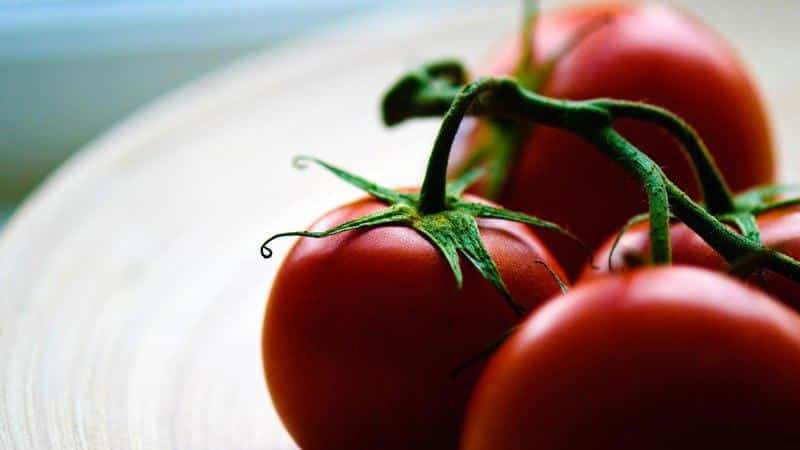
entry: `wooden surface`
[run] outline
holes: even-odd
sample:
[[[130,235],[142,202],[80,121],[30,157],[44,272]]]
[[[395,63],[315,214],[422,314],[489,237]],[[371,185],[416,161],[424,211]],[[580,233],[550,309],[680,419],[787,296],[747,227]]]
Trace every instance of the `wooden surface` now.
[[[258,245],[269,233],[305,227],[315,216],[359,194],[320,170],[291,170],[290,157],[301,152],[316,155],[390,185],[415,184],[432,141],[436,123],[429,121],[386,132],[378,121],[377,104],[380,93],[396,75],[430,57],[455,55],[474,61],[508,27],[516,23],[516,3],[507,7],[412,17],[384,17],[321,35],[278,52],[256,56],[172,95],[115,128],[68,163],[28,201],[0,235],[0,449],[290,449],[292,445],[271,408],[262,375],[259,350],[261,319],[271,278],[291,242],[276,243],[276,260],[264,261],[259,257]],[[800,122],[800,92],[796,65],[798,8],[794,2],[718,2],[693,0],[689,6],[735,41],[763,82],[777,124],[787,175],[797,173],[800,133],[793,131]]]

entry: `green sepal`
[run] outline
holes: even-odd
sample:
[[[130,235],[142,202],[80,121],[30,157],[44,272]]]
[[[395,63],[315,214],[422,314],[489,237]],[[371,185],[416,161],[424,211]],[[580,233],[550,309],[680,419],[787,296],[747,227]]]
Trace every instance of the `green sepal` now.
[[[516,314],[522,315],[525,309],[515,302],[503,282],[496,266],[481,241],[479,229],[474,217],[462,211],[456,209],[423,216],[413,223],[412,227],[428,238],[442,252],[449,264],[460,290],[463,283],[463,275],[460,267],[459,254],[463,255],[481,274],[486,280],[490,282],[503,297]]]
[[[762,244],[756,216],[769,212],[800,205],[800,198],[776,199],[780,194],[800,190],[800,185],[775,184],[754,188],[744,192],[734,198],[735,211],[731,213],[720,215],[719,220],[734,225],[744,237],[756,243]]]
[[[299,231],[280,233],[272,236],[263,243],[261,247],[261,253],[263,257],[269,259],[272,255],[272,250],[268,248],[269,244],[274,240],[283,237],[294,236],[316,238],[322,238],[332,236],[347,231],[359,229],[367,227],[374,227],[382,225],[402,223],[410,223],[413,219],[414,212],[406,205],[398,204],[371,214],[349,221],[331,229],[321,232]]]
[[[457,178],[449,182],[447,186],[447,196],[457,198],[461,197],[466,190],[485,174],[485,170],[479,167],[472,168],[474,169],[466,171]]]
[[[743,236],[755,243],[761,243],[760,233],[754,212],[749,211],[742,211],[723,215],[718,218],[723,222],[734,225]]]
[[[490,205],[473,202],[468,202],[461,200],[456,200],[452,205],[458,209],[469,213],[475,217],[484,218],[499,219],[528,224],[540,228],[557,232],[575,241],[588,251],[588,248],[584,242],[576,236],[567,230],[556,224],[530,215],[501,208],[494,207]]]
[[[736,198],[737,207],[742,210],[746,209],[757,215],[768,212],[795,206],[800,205],[800,198],[778,199],[779,195],[787,192],[800,191],[800,185],[772,185],[754,189],[746,192]]]
[[[757,215],[769,212],[792,207],[800,205],[800,198],[792,198],[763,205],[753,209],[753,214]]]
[[[779,195],[788,192],[793,192],[800,191],[800,185],[786,184],[776,184],[774,185],[760,186],[741,193],[734,198],[734,203],[737,211],[755,211],[766,206]]]
[[[463,255],[469,263],[475,267],[483,277],[493,285],[516,314],[522,315],[526,310],[515,301],[503,282],[498,269],[482,242],[476,218],[492,218],[520,222],[560,232],[577,240],[578,239],[555,224],[527,215],[477,203],[461,200],[460,194],[481,175],[479,170],[471,171],[447,186],[447,210],[425,215],[419,213],[420,194],[401,193],[384,187],[313,157],[303,156],[294,159],[296,167],[304,168],[306,163],[314,163],[324,168],[342,180],[364,191],[387,204],[387,208],[347,222],[331,229],[319,232],[297,231],[273,235],[262,244],[261,253],[265,259],[273,255],[268,245],[275,239],[288,236],[323,238],[347,231],[387,225],[402,225],[411,227],[429,240],[444,256],[453,274],[458,287],[462,287],[463,279],[459,255]],[[548,267],[563,290],[567,285]]]
[[[407,194],[399,193],[393,190],[381,186],[376,183],[370,181],[313,157],[302,155],[294,158],[293,162],[296,168],[306,169],[306,163],[311,162],[319,165],[326,169],[347,183],[359,188],[374,197],[389,203],[408,203],[413,202],[413,196]]]

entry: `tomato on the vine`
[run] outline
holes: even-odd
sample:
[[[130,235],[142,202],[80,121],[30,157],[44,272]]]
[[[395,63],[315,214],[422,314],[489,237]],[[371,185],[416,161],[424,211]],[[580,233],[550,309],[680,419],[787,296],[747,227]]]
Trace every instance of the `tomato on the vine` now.
[[[733,50],[721,37],[693,17],[663,5],[631,2],[577,6],[540,14],[532,34],[533,60],[541,63],[590,24],[599,23],[557,62],[538,90],[546,96],[568,99],[606,97],[642,101],[663,107],[679,115],[698,131],[734,191],[773,181],[775,161],[768,118],[760,95],[746,69]],[[505,183],[494,196],[484,188],[475,191],[510,208],[539,216],[560,224],[579,236],[590,246],[595,246],[632,216],[646,210],[645,198],[640,185],[604,156],[592,150],[588,144],[564,131],[537,126],[516,143]],[[699,193],[690,166],[677,144],[654,125],[638,123],[625,119],[618,122],[615,127],[637,147],[645,152],[663,167],[667,176],[695,198]],[[486,142],[497,147],[509,144],[507,140],[486,140],[487,124],[462,130],[460,145],[454,147],[452,168],[463,167]],[[580,248],[558,236],[543,235],[545,242],[558,256],[563,266],[572,277],[578,274],[586,258]],[[495,58],[480,74],[511,75],[519,58],[519,43],[515,41],[496,51]]]
[[[648,268],[582,283],[564,296],[551,301],[532,314],[490,360],[470,399],[461,446],[465,450],[672,450],[676,449],[785,450],[797,448],[800,432],[797,422],[800,406],[800,315],[764,294],[718,273],[690,267]]]
[[[435,246],[413,228],[401,225],[386,225],[365,230],[349,231],[319,240],[301,238],[284,261],[272,287],[265,318],[263,340],[263,358],[269,389],[276,409],[291,435],[303,449],[443,449],[456,448],[465,404],[481,367],[477,365],[454,377],[452,371],[478,353],[518,320],[496,289],[468,264],[463,264],[463,288],[459,290],[446,260]],[[524,306],[533,307],[560,291],[558,283],[540,261],[561,274],[558,263],[525,225],[479,218],[480,236],[511,294]],[[323,230],[386,208],[385,203],[371,197],[339,208],[320,218],[312,229]]]
[[[580,280],[588,280],[612,271],[623,271],[631,269],[630,262],[646,261],[649,257],[650,238],[648,224],[645,222],[632,227],[620,237],[609,262],[609,256],[616,240],[616,235],[598,248],[594,258],[594,267],[586,266]],[[800,207],[773,211],[757,217],[757,222],[763,244],[768,248],[779,251],[793,258],[800,258]],[[730,270],[729,264],[701,238],[684,224],[679,223],[671,226],[672,260],[677,264],[690,265],[720,271]],[[748,283],[758,287],[796,310],[800,310],[800,284],[767,269],[756,268],[746,279]]]

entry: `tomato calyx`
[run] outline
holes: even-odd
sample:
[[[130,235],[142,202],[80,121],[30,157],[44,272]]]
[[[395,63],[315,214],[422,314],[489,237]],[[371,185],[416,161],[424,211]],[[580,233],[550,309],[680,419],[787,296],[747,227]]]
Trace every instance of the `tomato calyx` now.
[[[494,118],[485,118],[477,125],[480,129],[473,142],[474,150],[466,162],[455,170],[455,176],[460,176],[477,167],[483,167],[486,173],[483,177],[485,182],[480,194],[490,199],[498,199],[507,185],[511,170],[518,158],[522,142],[534,130],[532,124]],[[540,62],[536,61],[534,39],[540,12],[540,2],[535,0],[527,0],[522,3],[524,8],[519,40],[520,44],[519,58],[511,75],[520,85],[533,92],[540,92],[549,80],[559,62],[590,35],[607,24],[613,19],[609,16],[603,15],[580,27],[557,48]]]
[[[746,239],[760,245],[762,244],[759,227],[756,220],[758,216],[769,212],[776,211],[800,205],[800,197],[788,198],[781,198],[781,194],[788,192],[800,190],[800,186],[794,185],[775,184],[757,187],[741,193],[731,198],[730,206],[713,215],[721,222],[731,226]],[[769,251],[760,251],[749,254],[730,262],[729,273],[742,278],[747,278],[755,271],[763,267],[764,259],[768,257]],[[607,266],[612,273],[614,270],[613,263],[614,255],[624,235],[634,226],[649,221],[649,214],[640,214],[629,219],[626,223],[616,234],[607,258]],[[718,171],[713,174],[708,174],[705,179],[717,177],[724,182]],[[711,208],[705,203],[706,208],[711,214]],[[649,255],[638,255],[647,260]],[[671,220],[678,220],[673,214]]]
[[[589,254],[588,249],[578,238],[556,224],[533,216],[463,199],[463,192],[481,176],[482,170],[477,168],[462,175],[451,183],[447,183],[447,169],[450,151],[460,123],[467,111],[488,85],[494,85],[496,81],[460,86],[466,79],[466,73],[459,63],[451,61],[442,61],[426,65],[402,78],[393,88],[394,95],[384,97],[384,121],[402,120],[423,110],[435,115],[446,98],[448,111],[437,135],[419,194],[400,192],[385,187],[313,157],[301,156],[294,159],[295,167],[304,168],[309,162],[321,166],[339,178],[387,204],[387,208],[350,221],[322,232],[296,231],[273,235],[261,245],[261,254],[265,259],[273,256],[269,244],[276,239],[289,236],[322,238],[349,231],[389,225],[401,225],[413,228],[432,243],[445,258],[455,278],[458,288],[462,288],[463,276],[460,264],[460,254],[499,292],[511,309],[520,317],[526,310],[515,301],[502,280],[497,267],[481,241],[477,218],[508,220],[558,232],[578,242]],[[404,109],[408,95],[415,95],[419,102]],[[564,283],[550,270],[561,287]]]
[[[763,246],[756,218],[759,214],[794,206],[800,204],[800,198],[788,199],[778,199],[779,194],[794,190],[798,190],[798,186],[780,185],[771,185],[754,188],[736,196],[732,194],[725,179],[702,140],[693,128],[679,117],[661,108],[640,103],[616,100],[597,100],[595,104],[605,107],[617,118],[628,118],[641,120],[653,123],[668,131],[681,145],[689,159],[696,176],[704,201],[703,205],[706,211],[720,222],[732,226],[745,239],[759,246]],[[768,249],[755,249],[747,254],[728,258],[732,273],[745,277],[765,263],[770,258]],[[622,237],[632,226],[650,220],[649,214],[641,214],[629,219],[617,234],[608,256],[608,269],[613,271],[612,261],[614,253]],[[671,213],[670,218],[675,221],[675,215]],[[647,255],[640,255],[647,261]]]
[[[462,194],[480,175],[480,171],[475,170],[448,184],[444,197],[445,205],[444,209],[428,213],[422,213],[422,194],[401,192],[387,188],[313,157],[299,155],[294,161],[296,167],[305,168],[309,162],[321,166],[337,177],[387,204],[386,208],[321,232],[295,231],[273,235],[262,244],[261,253],[264,258],[269,258],[273,255],[269,245],[273,240],[283,237],[294,236],[314,238],[322,238],[348,231],[390,225],[401,225],[411,227],[430,241],[444,256],[460,289],[464,280],[460,263],[460,255],[464,256],[470,264],[474,266],[484,278],[492,284],[517,315],[524,315],[525,309],[515,301],[505,285],[495,264],[482,243],[476,218],[487,218],[513,221],[556,231],[578,240],[568,232],[555,224],[535,217],[480,203],[463,200]],[[564,283],[551,271],[560,286]]]

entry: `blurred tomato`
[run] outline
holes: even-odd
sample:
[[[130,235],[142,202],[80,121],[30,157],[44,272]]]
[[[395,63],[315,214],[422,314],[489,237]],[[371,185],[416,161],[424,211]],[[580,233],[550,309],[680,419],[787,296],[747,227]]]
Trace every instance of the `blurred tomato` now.
[[[490,361],[476,387],[469,404],[462,443],[463,450],[717,450],[786,450],[797,448],[800,435],[797,419],[800,409],[800,316],[771,298],[728,277],[695,267],[647,268],[580,284],[567,295],[552,301],[533,313]]]

